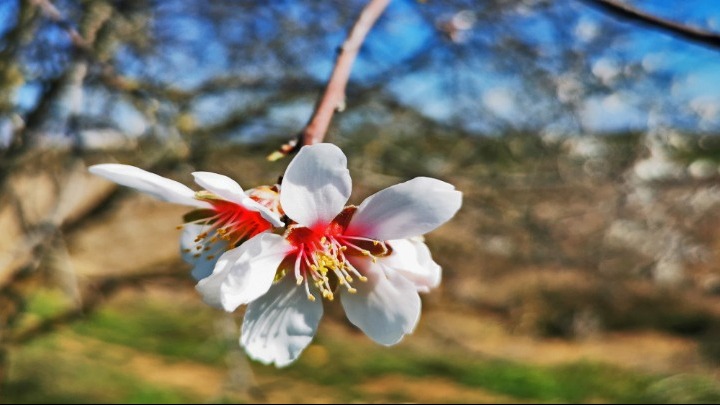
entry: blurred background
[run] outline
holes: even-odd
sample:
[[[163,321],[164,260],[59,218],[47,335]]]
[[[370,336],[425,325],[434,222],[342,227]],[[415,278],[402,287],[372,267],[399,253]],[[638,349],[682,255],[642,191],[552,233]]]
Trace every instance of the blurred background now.
[[[464,206],[453,220],[426,237],[435,259],[444,269],[442,286],[423,297],[423,313],[417,331],[392,348],[379,347],[349,324],[337,302],[328,304],[316,339],[293,366],[279,370],[248,361],[237,343],[242,312],[226,314],[203,305],[178,251],[179,226],[186,208],[159,202],[87,174],[88,164],[117,162],[135,165],[191,185],[191,171],[204,170],[228,174],[246,188],[275,182],[291,159],[269,162],[264,158],[304,128],[333,65],[336,52],[366,1],[0,0],[0,402],[452,402],[720,402],[720,75],[720,41],[701,43],[601,9],[594,0],[394,0],[370,33],[352,71],[345,111],[335,117],[327,139],[345,150],[354,182],[353,203],[387,186],[417,176],[432,176],[452,183],[464,193]],[[720,33],[720,7],[715,0],[625,0],[625,4],[691,28]]]

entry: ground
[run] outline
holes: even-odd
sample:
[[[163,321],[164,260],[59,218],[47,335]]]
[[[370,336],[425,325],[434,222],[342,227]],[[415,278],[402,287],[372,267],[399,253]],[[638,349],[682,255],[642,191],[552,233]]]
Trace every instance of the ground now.
[[[720,244],[720,196],[716,175],[699,179],[686,170],[680,177],[648,178],[648,152],[639,136],[597,140],[594,148],[568,141],[524,137],[495,140],[461,139],[450,142],[432,138],[408,151],[402,139],[380,140],[357,145],[345,144],[355,182],[352,203],[385,186],[422,174],[451,182],[465,194],[463,207],[454,220],[426,237],[435,258],[444,268],[442,287],[423,296],[423,314],[417,331],[392,348],[377,346],[347,323],[337,302],[328,305],[316,339],[295,365],[279,370],[248,361],[237,345],[242,310],[230,315],[204,306],[193,289],[187,266],[178,259],[177,226],[185,209],[156,201],[125,189],[104,200],[113,190],[78,167],[64,168],[75,186],[69,194],[53,189],[48,167],[18,174],[15,193],[23,195],[27,222],[46,220],[48,211],[64,218],[83,218],[64,228],[61,240],[38,262],[37,270],[48,273],[36,284],[21,290],[28,295],[12,333],[28,329],[89,299],[87,291],[111,275],[119,278],[156,272],[162,275],[100,295],[100,304],[54,329],[6,347],[6,376],[0,391],[3,403],[52,402],[430,402],[457,403],[500,402],[719,402],[720,272],[716,253]],[[264,163],[261,146],[211,151],[201,168],[228,174],[246,186],[274,181],[286,163]],[[22,232],[7,204],[0,212],[4,231],[0,245],[15,254],[0,257],[9,268],[33,254],[18,243]],[[702,151],[687,149],[670,155],[669,161],[684,171]],[[177,165],[165,174],[190,185],[189,165]],[[118,153],[92,155],[85,164],[136,158]],[[97,209],[90,202],[106,201]]]

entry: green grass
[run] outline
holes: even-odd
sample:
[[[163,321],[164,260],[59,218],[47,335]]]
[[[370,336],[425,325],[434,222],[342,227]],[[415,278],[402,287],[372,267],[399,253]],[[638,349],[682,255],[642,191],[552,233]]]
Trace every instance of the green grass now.
[[[222,365],[228,349],[228,342],[219,336],[214,327],[214,319],[223,315],[218,311],[201,306],[176,305],[151,301],[143,302],[126,303],[121,307],[106,307],[90,316],[88,320],[74,325],[73,329],[78,333],[106,341],[173,358],[196,361],[208,364]]]
[[[556,366],[537,366],[464,354],[448,349],[431,351],[427,354],[422,354],[402,348],[386,348],[370,345],[359,347],[348,346],[325,338],[320,344],[329,351],[329,358],[338,359],[318,368],[302,358],[289,370],[295,377],[311,380],[319,384],[336,386],[353,398],[360,394],[357,390],[358,384],[383,375],[402,375],[416,378],[435,377],[450,380],[470,388],[477,388],[518,399],[545,402],[582,402],[665,403],[681,402],[712,403],[720,402],[720,385],[711,379],[697,375],[686,375],[683,379],[675,381],[673,377],[635,372],[607,365],[588,362],[579,362]],[[262,372],[272,374],[275,370],[262,367]]]
[[[10,378],[0,389],[2,393],[0,399],[1,403],[106,403],[111,402],[134,403],[167,403],[188,402],[194,399],[189,394],[166,388],[152,385],[124,371],[121,362],[112,353],[102,352],[91,352],[81,356],[65,353],[52,336],[35,341],[31,344],[13,352],[9,374]]]
[[[338,345],[338,342],[323,342],[324,346],[330,350],[330,358],[342,359],[317,368],[301,359],[290,371],[298,378],[309,379],[322,385],[333,385],[356,394],[354,387],[360,382],[384,375],[404,375],[412,377],[441,377],[471,388],[477,388],[524,400],[581,402],[586,401],[629,402],[640,403],[658,399],[646,394],[648,387],[663,377],[639,374],[604,365],[582,362],[553,367],[542,367],[482,358],[475,356],[461,356],[456,353],[444,355],[437,353],[423,355],[403,349],[389,349],[371,346],[354,349]],[[272,373],[272,368],[263,372]]]
[[[403,345],[387,348],[373,344],[370,340],[321,328],[316,345],[326,351],[328,362],[317,363],[310,355],[302,356],[296,364],[286,369],[253,365],[257,375],[270,380],[284,378],[316,384],[331,390],[337,401],[413,401],[407,393],[390,391],[381,394],[364,392],[361,384],[383,376],[402,376],[422,382],[424,378],[440,378],[470,389],[477,389],[515,399],[542,402],[611,402],[656,403],[689,402],[720,403],[720,388],[715,381],[701,376],[687,375],[670,377],[631,371],[607,365],[585,362],[554,366],[540,366],[487,358],[447,345],[434,345],[418,349]],[[175,388],[150,384],[125,368],[126,354],[115,352],[105,342],[172,359],[191,361],[225,370],[225,359],[231,344],[238,344],[234,336],[230,344],[213,328],[214,320],[223,315],[194,301],[172,302],[155,299],[134,301],[125,299],[111,302],[100,311],[71,326],[71,330],[61,330],[52,335],[36,340],[11,352],[12,364],[8,380],[2,388],[2,401],[7,403],[68,402],[90,403],[95,402],[155,403],[203,401]],[[58,344],[79,335],[101,342],[68,352]],[[34,305],[36,313],[47,313],[50,306],[37,301]],[[162,369],[149,371],[162,373]]]

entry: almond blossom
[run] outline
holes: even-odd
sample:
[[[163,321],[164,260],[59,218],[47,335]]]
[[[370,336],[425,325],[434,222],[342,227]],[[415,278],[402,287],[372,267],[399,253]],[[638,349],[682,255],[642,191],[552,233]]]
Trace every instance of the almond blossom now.
[[[452,185],[436,179],[419,177],[383,190],[369,197],[359,206],[345,206],[350,196],[351,184],[346,157],[339,148],[330,144],[304,146],[287,168],[281,184],[280,202],[284,212],[292,221],[283,236],[266,232],[222,256],[212,274],[198,283],[197,288],[208,302],[232,312],[242,304],[248,304],[243,323],[240,342],[252,359],[281,367],[292,363],[312,340],[323,313],[323,298],[331,302],[338,295],[349,320],[376,342],[391,346],[413,331],[419,319],[421,307],[420,293],[437,286],[440,281],[440,267],[432,259],[428,249],[419,236],[433,230],[453,217],[461,205],[462,195]]]
[[[208,172],[192,172],[195,182],[204,189],[197,192],[180,183],[129,165],[117,164],[100,164],[89,167],[90,172],[124,186],[130,187],[150,195],[162,201],[189,206],[195,209],[184,216],[184,224],[178,228],[183,229],[180,240],[182,258],[193,266],[192,275],[198,281],[210,275],[220,256],[225,252],[256,236],[275,227],[284,225],[280,219],[279,196],[276,188],[264,186],[249,190],[245,192],[235,181],[224,175]]]

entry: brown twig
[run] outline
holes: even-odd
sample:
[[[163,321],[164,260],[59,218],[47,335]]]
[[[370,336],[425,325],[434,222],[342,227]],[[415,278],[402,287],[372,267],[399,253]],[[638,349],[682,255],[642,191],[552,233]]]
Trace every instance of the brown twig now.
[[[75,47],[87,52],[91,51],[91,46],[86,40],[69,21],[65,19],[58,9],[54,5],[50,0],[31,0],[30,3],[33,4],[40,9],[45,16],[50,20],[54,22],[64,29],[69,36],[72,42]]]
[[[642,24],[662,31],[681,38],[691,42],[717,49],[720,49],[720,34],[707,31],[655,16],[640,10],[622,2],[617,0],[581,0],[602,10],[607,13],[620,18]]]
[[[322,142],[325,137],[335,111],[342,111],[345,107],[345,91],[353,64],[366,36],[377,20],[389,4],[391,0],[370,0],[359,16],[342,46],[340,47],[333,71],[324,92],[313,113],[308,123],[298,136],[280,147],[281,148],[268,156],[268,160],[274,161],[288,155],[302,146]]]

